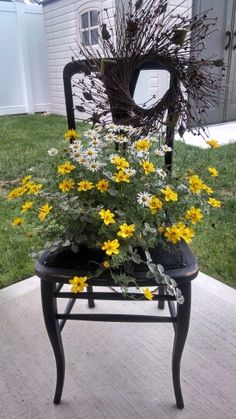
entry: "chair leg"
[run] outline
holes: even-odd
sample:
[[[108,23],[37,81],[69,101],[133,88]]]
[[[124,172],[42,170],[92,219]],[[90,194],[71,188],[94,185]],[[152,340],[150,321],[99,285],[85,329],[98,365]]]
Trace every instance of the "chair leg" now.
[[[57,374],[56,391],[55,389],[54,404],[60,404],[62,392],[63,388],[65,371],[65,362],[64,353],[59,322],[56,318],[57,310],[57,303],[56,299],[53,295],[56,289],[56,282],[50,282],[45,280],[41,280],[41,290],[42,306],[45,324],[48,335],[53,349],[56,362]]]
[[[88,306],[89,308],[93,308],[95,307],[95,303],[93,298],[92,297],[88,299]],[[90,284],[87,288],[87,290],[89,293],[93,293],[93,288]]]
[[[158,308],[160,309],[164,309],[165,307],[165,300],[159,300],[158,303]],[[159,286],[159,292],[158,290],[159,295],[164,295],[165,293],[165,287],[162,285]]]
[[[177,319],[175,335],[173,348],[172,359],[172,371],[173,383],[176,401],[177,408],[182,409],[184,408],[184,403],[182,395],[180,380],[180,369],[181,359],[187,336],[189,327],[191,306],[191,282],[190,282],[179,287],[185,299],[184,303],[181,305],[177,304]]]

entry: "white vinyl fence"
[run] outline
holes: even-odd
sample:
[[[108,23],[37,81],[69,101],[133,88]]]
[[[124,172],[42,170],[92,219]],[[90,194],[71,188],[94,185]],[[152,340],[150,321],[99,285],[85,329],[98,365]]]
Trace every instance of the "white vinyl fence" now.
[[[9,114],[29,113],[49,111],[50,109],[48,90],[48,78],[46,48],[45,43],[42,7],[37,5],[26,5],[22,3],[0,1],[0,115]]]

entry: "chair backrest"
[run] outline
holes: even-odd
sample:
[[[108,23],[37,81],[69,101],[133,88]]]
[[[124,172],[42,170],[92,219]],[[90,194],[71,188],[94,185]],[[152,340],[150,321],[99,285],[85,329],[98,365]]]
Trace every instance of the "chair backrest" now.
[[[76,74],[84,73],[85,69],[89,67],[91,72],[96,70],[93,60],[79,60],[70,62],[64,67],[63,74],[64,89],[68,128],[71,129],[76,129],[74,109],[75,109],[73,98],[72,83],[72,77]],[[169,71],[154,60],[153,60],[144,63],[134,71],[133,76],[130,81],[129,90],[133,98],[134,94],[140,72],[144,70],[156,70],[163,69]],[[166,125],[166,129],[165,142],[172,150],[165,153],[165,164],[167,169],[171,172],[172,164],[172,155],[174,140],[175,125]],[[175,109],[175,102],[174,97],[167,109],[167,119],[171,119],[171,117],[174,113]],[[120,116],[117,112],[113,110],[111,105],[111,110],[113,122],[119,123]],[[170,86],[175,86],[177,82],[170,71]],[[104,76],[104,83],[106,88],[110,88],[111,80],[107,80]],[[96,59],[96,64],[101,64],[102,59]]]

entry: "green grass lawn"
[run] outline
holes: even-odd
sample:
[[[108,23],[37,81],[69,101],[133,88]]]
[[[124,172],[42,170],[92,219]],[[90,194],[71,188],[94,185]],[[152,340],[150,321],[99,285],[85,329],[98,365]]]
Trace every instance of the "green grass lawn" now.
[[[63,116],[51,115],[23,115],[19,116],[6,116],[0,117],[0,197],[1,202],[0,209],[0,288],[8,285],[30,276],[34,273],[34,265],[29,253],[32,247],[32,240],[28,237],[22,238],[22,233],[17,229],[11,228],[11,214],[9,214],[9,205],[4,198],[6,195],[6,188],[10,186],[14,189],[14,182],[22,178],[27,174],[38,175],[47,171],[45,164],[45,156],[49,148],[56,147],[63,142],[64,133],[67,129],[67,121]],[[81,128],[78,123],[78,130]]]
[[[65,117],[53,115],[24,115],[20,116],[8,116],[0,117],[0,197],[1,201],[0,212],[0,288],[11,284],[34,274],[33,262],[29,255],[33,240],[27,236],[23,238],[19,228],[11,229],[11,214],[9,214],[9,205],[5,199],[7,187],[23,177],[27,174],[40,175],[40,173],[48,173],[45,164],[45,154],[49,148],[58,146],[63,140],[63,135],[67,128],[67,123]],[[198,168],[200,172],[208,166],[215,166],[221,173],[215,189],[217,198],[223,200],[223,208],[212,213],[199,228],[198,233],[191,246],[199,257],[200,269],[204,272],[236,288],[236,187],[235,183],[236,175],[236,144],[230,144],[214,150],[203,150],[192,146],[188,146],[177,142],[175,148],[175,167]],[[78,131],[84,128],[84,124],[77,124]]]
[[[194,239],[191,246],[198,257],[201,271],[231,286],[236,287],[236,143],[223,146],[217,149],[200,149],[195,147],[177,143],[175,154],[175,166],[180,162],[184,168],[193,168],[198,169],[199,173],[206,171],[206,167],[213,166],[219,170],[219,178],[217,178],[214,195],[223,202],[222,208],[213,212],[210,216],[206,217],[204,221],[198,228],[198,233]],[[218,138],[219,143],[221,138]]]

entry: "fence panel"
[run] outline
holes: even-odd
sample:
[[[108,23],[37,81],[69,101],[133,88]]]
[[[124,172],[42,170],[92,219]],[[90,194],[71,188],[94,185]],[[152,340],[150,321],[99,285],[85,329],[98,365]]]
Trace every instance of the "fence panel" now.
[[[48,82],[48,76],[46,50],[43,20],[42,7],[37,5],[27,5],[15,2],[9,3],[0,1],[0,115],[8,114],[29,113],[48,111],[50,110]]]

